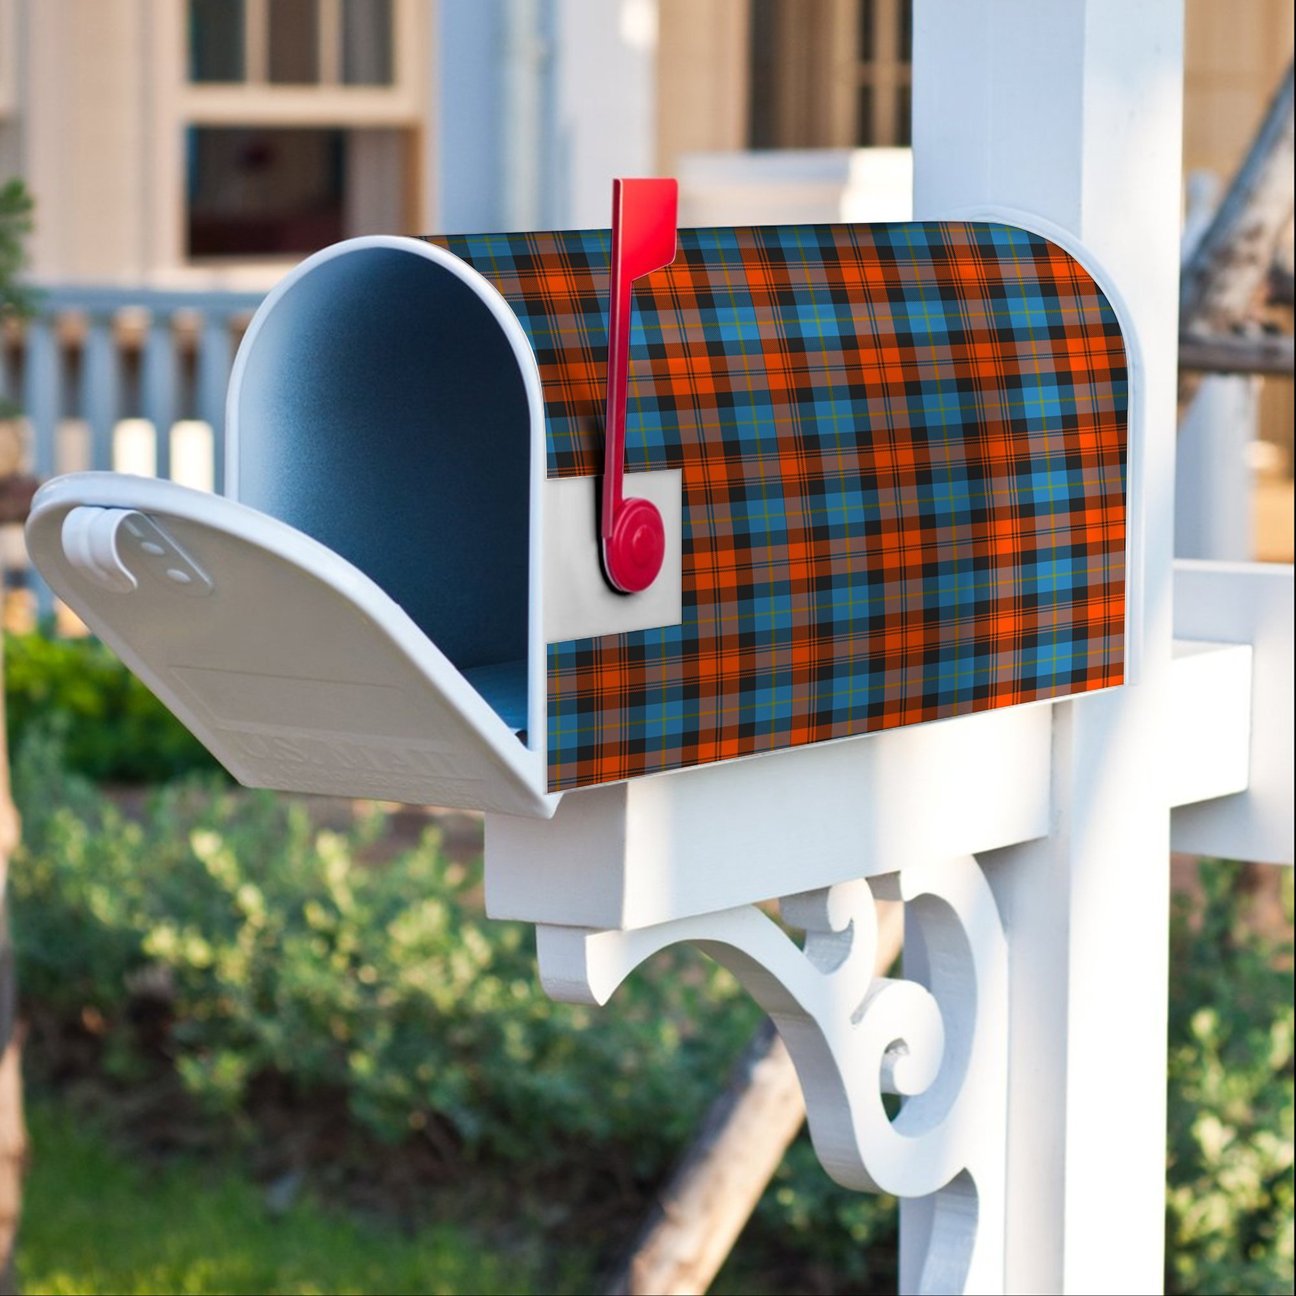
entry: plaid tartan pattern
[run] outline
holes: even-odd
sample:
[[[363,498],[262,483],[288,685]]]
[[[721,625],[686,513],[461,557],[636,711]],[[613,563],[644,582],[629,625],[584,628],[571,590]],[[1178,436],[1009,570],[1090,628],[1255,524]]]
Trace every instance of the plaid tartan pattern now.
[[[678,467],[683,477],[683,622],[675,627],[554,644],[548,649],[549,785],[566,789],[1120,684],[1123,670],[1127,364],[1115,312],[1090,276],[1064,251],[1027,231],[993,224],[903,224],[681,230],[675,263],[639,282],[634,299],[626,460],[629,471]],[[448,237],[437,240],[492,281],[516,312],[537,356],[546,409],[550,477],[601,472],[610,235],[605,231]]]

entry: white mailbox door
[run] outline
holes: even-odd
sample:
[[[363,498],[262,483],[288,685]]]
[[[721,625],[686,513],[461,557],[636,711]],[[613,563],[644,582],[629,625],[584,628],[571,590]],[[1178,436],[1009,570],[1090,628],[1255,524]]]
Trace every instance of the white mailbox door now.
[[[242,784],[280,790],[380,798],[548,817],[557,803],[545,789],[543,735],[522,734],[510,707],[493,708],[388,595],[343,558],[289,526],[237,503],[161,481],[88,472],[58,479],[38,493],[28,525],[29,551],[54,590],[184,722]]]

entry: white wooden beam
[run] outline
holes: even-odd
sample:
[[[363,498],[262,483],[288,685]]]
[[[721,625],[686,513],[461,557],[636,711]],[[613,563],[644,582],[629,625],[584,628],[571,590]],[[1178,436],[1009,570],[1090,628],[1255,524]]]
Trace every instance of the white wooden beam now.
[[[1177,850],[1241,860],[1286,864],[1296,863],[1293,839],[1293,784],[1296,779],[1293,756],[1293,567],[1288,565],[1179,560],[1175,576],[1175,625],[1181,635],[1249,645],[1253,658],[1251,689],[1239,708],[1246,717],[1249,743],[1249,784],[1235,792],[1175,810],[1172,821],[1173,844]],[[1202,726],[1195,747],[1218,746],[1219,727],[1209,732]]]
[[[1187,806],[1245,792],[1249,786],[1252,719],[1253,648],[1249,642],[1217,643],[1176,639],[1171,674],[1172,698],[1164,757],[1169,773],[1170,806]]]
[[[553,819],[544,822],[491,814],[486,820],[486,904],[491,917],[602,928],[636,928],[708,913],[807,889],[900,870],[1042,837],[1050,826],[1050,705],[1040,704],[917,726],[565,794]]]
[[[1213,375],[1201,383],[1179,426],[1176,454],[1176,478],[1175,555],[1180,558],[1247,561],[1251,556],[1255,530],[1253,472],[1248,462],[1249,445],[1258,437],[1260,380],[1252,377]]]

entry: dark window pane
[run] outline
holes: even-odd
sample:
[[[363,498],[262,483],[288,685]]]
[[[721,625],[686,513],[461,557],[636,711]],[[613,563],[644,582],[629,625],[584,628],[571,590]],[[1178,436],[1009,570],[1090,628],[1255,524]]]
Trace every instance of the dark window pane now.
[[[898,42],[897,58],[903,63],[912,63],[913,0],[901,0],[899,18],[899,24],[897,36]]]
[[[749,27],[749,147],[760,149],[776,147],[778,142],[775,106],[777,95],[778,50],[777,37],[777,0],[752,0]]]
[[[874,38],[875,28],[875,6],[872,0],[860,0],[858,7],[858,59],[862,62],[870,62],[874,59],[875,42]]]
[[[269,0],[269,81],[278,84],[313,84],[319,82],[319,0]]]
[[[360,85],[389,85],[393,79],[393,17],[391,0],[343,0],[342,19],[342,79],[345,84]]]
[[[911,87],[906,84],[896,87],[895,120],[895,137],[892,143],[899,147],[908,147],[911,142],[911,108],[912,94]]]
[[[345,237],[345,135],[341,130],[317,129],[191,128],[188,133],[188,252],[191,257],[279,255],[308,253]]]
[[[866,83],[859,86],[857,102],[856,143],[862,146],[868,146],[876,143],[874,132],[874,91],[872,85]]]
[[[238,82],[244,80],[244,0],[189,0],[189,75],[192,82]]]

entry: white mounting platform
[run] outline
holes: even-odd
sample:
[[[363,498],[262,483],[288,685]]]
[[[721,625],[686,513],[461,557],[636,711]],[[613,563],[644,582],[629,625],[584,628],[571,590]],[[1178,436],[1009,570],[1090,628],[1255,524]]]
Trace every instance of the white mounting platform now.
[[[1051,708],[1042,704],[944,721],[565,794],[555,817],[543,824],[506,815],[488,815],[486,823],[486,902],[491,917],[607,928],[640,927],[785,895],[793,888],[818,887],[1041,837],[1048,833]]]

